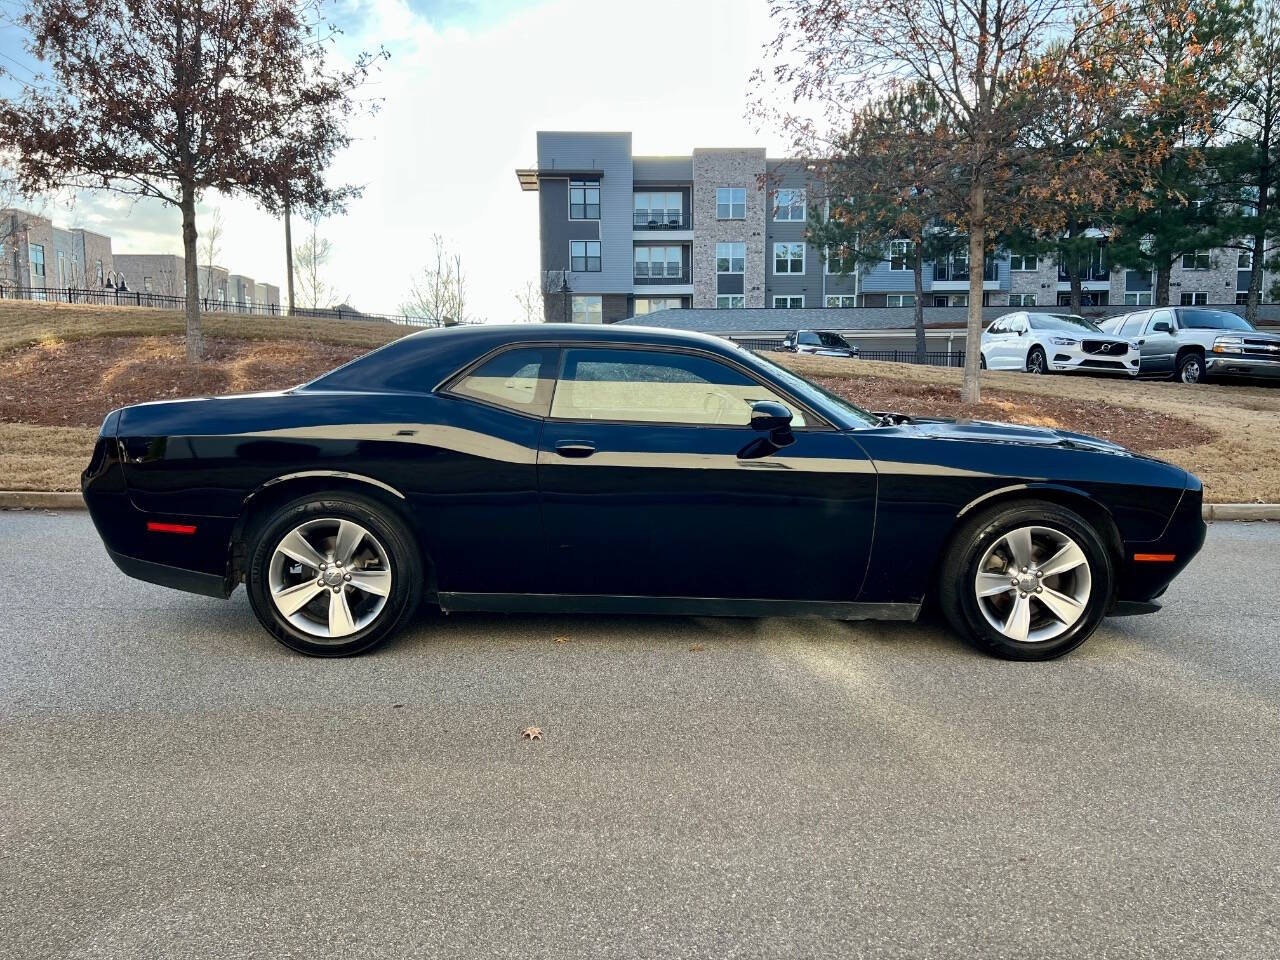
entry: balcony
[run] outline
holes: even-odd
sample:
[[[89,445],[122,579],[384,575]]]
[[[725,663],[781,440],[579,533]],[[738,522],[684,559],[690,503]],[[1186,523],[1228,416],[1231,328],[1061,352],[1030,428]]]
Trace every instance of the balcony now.
[[[1093,282],[1110,281],[1110,270],[1107,265],[1095,260],[1082,273],[1081,278],[1082,282]],[[1058,278],[1059,283],[1068,283],[1070,278],[1065,270],[1059,265]]]
[[[633,223],[634,230],[663,231],[692,229],[692,217],[680,210],[638,210],[634,212]]]
[[[634,286],[652,286],[685,285],[691,283],[691,276],[687,270],[676,276],[664,275],[654,276],[635,274],[633,278]]]
[[[958,261],[941,261],[936,263],[934,269],[934,282],[967,282],[970,278],[970,272],[968,260]],[[984,261],[983,282],[994,282],[998,280],[998,263],[990,258]]]

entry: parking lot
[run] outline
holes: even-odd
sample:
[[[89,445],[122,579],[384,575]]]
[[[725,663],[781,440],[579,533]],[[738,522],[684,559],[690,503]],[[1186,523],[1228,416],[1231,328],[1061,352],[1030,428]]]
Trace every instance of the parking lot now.
[[[132,582],[112,567],[85,514],[0,513],[8,574],[0,584],[0,832],[0,957],[708,957],[1275,957],[1280,954],[1280,616],[1275,594],[1280,525],[1218,524],[1158,616],[1112,621],[1068,659],[1044,664],[1003,663],[973,653],[936,626],[784,620],[424,615],[416,627],[373,655],[346,661],[306,660],[275,644],[253,619],[242,590],[226,603]],[[543,742],[520,741],[527,725],[542,727]]]

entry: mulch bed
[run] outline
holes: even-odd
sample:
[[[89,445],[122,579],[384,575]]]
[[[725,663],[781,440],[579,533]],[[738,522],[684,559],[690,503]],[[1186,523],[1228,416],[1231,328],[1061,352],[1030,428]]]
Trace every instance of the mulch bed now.
[[[181,336],[98,338],[40,345],[0,355],[0,421],[62,426],[98,426],[107,412],[123,405],[152,400],[281,389],[296,386],[367,351],[363,348],[301,342],[206,339],[204,362],[194,366],[185,361],[185,341]]]
[[[814,378],[823,387],[869,410],[903,413],[914,416],[991,420],[1068,430],[1104,438],[1138,451],[1152,451],[1186,447],[1212,440],[1216,434],[1191,421],[1149,409],[1000,390],[983,386],[982,401],[977,407],[961,408],[958,387],[924,384],[888,378],[859,376],[855,378]]]

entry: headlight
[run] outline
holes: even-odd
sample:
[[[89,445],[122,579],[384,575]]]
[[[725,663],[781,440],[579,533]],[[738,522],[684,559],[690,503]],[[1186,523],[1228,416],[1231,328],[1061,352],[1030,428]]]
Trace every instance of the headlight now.
[[[1078,340],[1066,337],[1054,337],[1050,339],[1054,345],[1063,346],[1076,347],[1080,345]]]
[[[1221,354],[1240,354],[1244,352],[1243,345],[1243,339],[1238,336],[1226,336],[1216,338],[1211,351]]]

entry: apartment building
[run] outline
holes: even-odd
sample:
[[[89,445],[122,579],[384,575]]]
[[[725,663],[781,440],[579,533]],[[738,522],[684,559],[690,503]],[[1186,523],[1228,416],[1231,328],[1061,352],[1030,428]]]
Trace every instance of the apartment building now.
[[[0,284],[38,289],[51,288],[81,288],[102,286],[115,267],[110,237],[80,228],[66,229],[55,226],[49,218],[17,209],[0,209]]]
[[[123,282],[128,291],[174,297],[185,296],[186,285],[185,276],[185,257],[171,254],[118,254],[115,258],[117,275],[115,281],[117,288]]]
[[[695,148],[689,156],[633,156],[630,132],[538,132],[536,167],[516,170],[520,189],[538,193],[540,251],[546,320],[609,323],[667,308],[784,308],[905,307],[915,305],[914,278],[908,242],[893,242],[883,262],[847,274],[804,240],[809,213],[822,203],[823,189],[802,161],[770,159],[761,148]],[[987,260],[983,278],[983,304],[989,306],[1057,306],[1070,302],[1070,283],[1053,258],[1005,250]],[[1250,278],[1248,259],[1226,249],[1187,255],[1173,270],[1170,295],[1175,303],[1242,303]],[[1097,253],[1082,285],[1087,306],[1150,304],[1154,284],[1151,275],[1109,267],[1104,234],[1097,234]],[[960,251],[945,259],[924,264],[923,290],[926,306],[957,307],[969,304],[970,273],[967,252]]]

